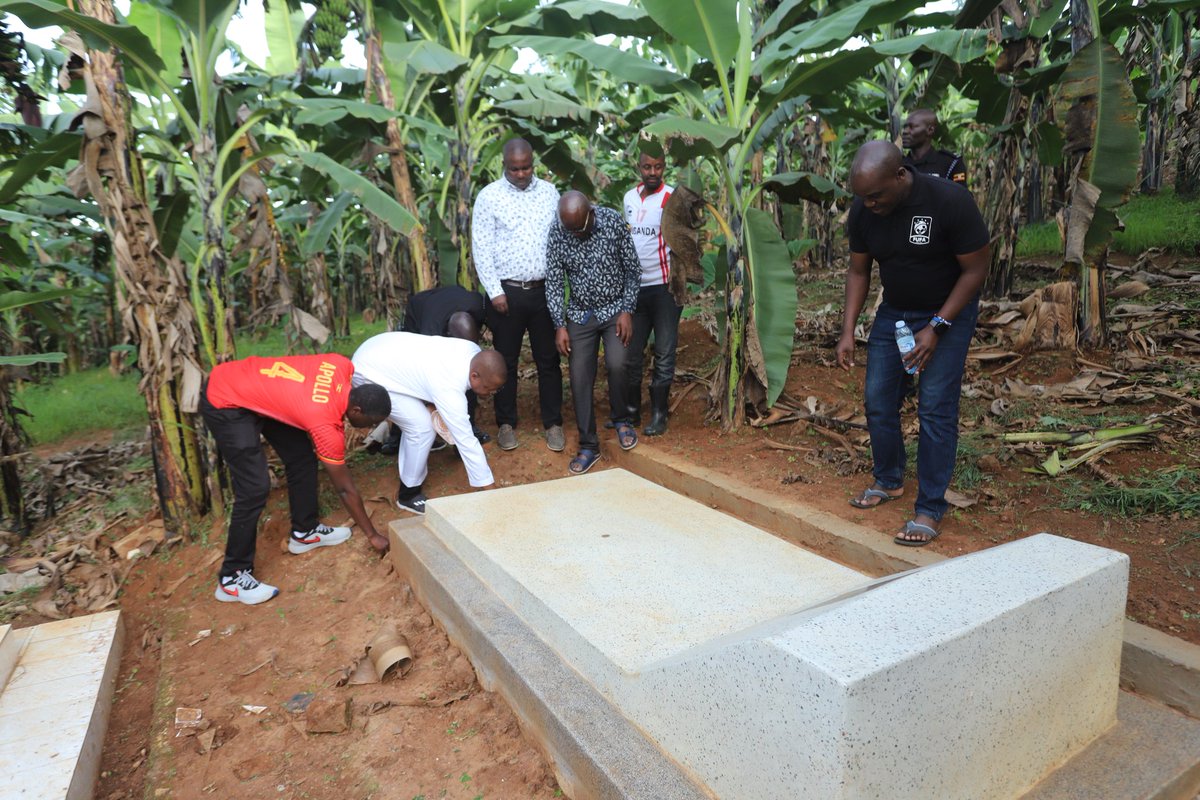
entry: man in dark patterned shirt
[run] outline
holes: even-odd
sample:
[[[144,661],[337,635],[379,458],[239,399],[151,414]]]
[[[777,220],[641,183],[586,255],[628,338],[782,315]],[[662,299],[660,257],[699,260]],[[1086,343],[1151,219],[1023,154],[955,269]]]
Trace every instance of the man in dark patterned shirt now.
[[[642,268],[627,225],[619,211],[594,205],[579,191],[569,191],[559,200],[557,218],[551,226],[547,248],[546,294],[548,310],[556,327],[556,347],[568,358],[571,390],[579,433],[579,452],[569,465],[570,474],[584,474],[600,457],[593,398],[599,340],[603,337],[611,413],[620,448],[631,450],[638,442],[627,403],[627,349],[632,333],[632,314],[636,306]]]

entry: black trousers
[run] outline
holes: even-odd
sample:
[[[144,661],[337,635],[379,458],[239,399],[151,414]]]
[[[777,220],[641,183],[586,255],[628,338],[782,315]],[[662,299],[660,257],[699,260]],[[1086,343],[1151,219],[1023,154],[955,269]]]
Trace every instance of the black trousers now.
[[[208,402],[206,386],[201,397],[200,411],[230,472],[234,500],[228,532],[225,558],[219,574],[222,578],[253,567],[256,547],[257,524],[266,503],[270,488],[268,465],[261,439],[265,437],[284,463],[293,531],[307,532],[319,525],[317,460],[308,432],[243,409],[216,409]]]
[[[544,428],[562,424],[562,375],[560,357],[555,345],[555,329],[547,308],[544,285],[523,289],[517,286],[502,282],[508,305],[508,314],[497,313],[489,297],[486,309],[486,325],[492,330],[495,349],[503,355],[508,369],[507,382],[493,397],[497,425],[518,425],[517,397],[518,363],[524,335],[528,331],[532,355],[537,369],[540,412]]]
[[[631,418],[627,403],[627,367],[628,349],[619,339],[616,332],[616,314],[602,324],[593,318],[582,324],[567,321],[567,328],[571,347],[569,359],[570,384],[579,434],[579,449],[599,450],[593,394],[597,370],[598,345],[603,338],[611,415],[613,422],[629,422]]]

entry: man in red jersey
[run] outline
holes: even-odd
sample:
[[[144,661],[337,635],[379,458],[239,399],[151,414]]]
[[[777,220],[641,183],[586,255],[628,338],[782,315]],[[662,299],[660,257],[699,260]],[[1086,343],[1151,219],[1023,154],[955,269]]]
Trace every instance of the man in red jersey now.
[[[299,554],[318,547],[339,544],[350,538],[350,528],[323,525],[318,516],[317,458],[323,462],[329,476],[356,524],[365,532],[372,547],[381,552],[388,550],[388,540],[374,528],[345,463],[344,419],[357,428],[373,427],[388,417],[392,405],[386,389],[370,383],[351,389],[352,363],[347,357],[336,354],[282,357],[253,357],[219,365],[212,371],[201,399],[201,412],[230,471],[234,495],[225,556],[214,596],[220,601],[256,604],[272,599],[279,590],[252,577],[258,521],[270,490],[268,467],[261,440],[264,436],[283,462],[287,479],[292,528],[288,551]]]

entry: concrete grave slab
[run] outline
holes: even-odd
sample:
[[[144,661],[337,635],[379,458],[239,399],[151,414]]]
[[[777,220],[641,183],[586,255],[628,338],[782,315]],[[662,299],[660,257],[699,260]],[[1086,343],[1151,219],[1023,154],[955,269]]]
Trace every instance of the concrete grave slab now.
[[[477,648],[481,623],[468,621],[444,587],[435,587],[436,562],[456,559],[594,690],[707,790],[723,798],[1010,797],[1019,795],[1114,725],[1128,561],[1119,553],[1044,534],[879,581],[822,558],[619,469],[593,475],[430,501],[425,525],[395,525],[397,563],[479,667],[484,649],[502,666],[480,671],[501,681],[518,678],[496,640]],[[611,795],[568,786],[579,798]]]
[[[122,633],[120,614],[115,611],[53,622],[10,632],[0,642],[0,656],[7,652],[11,669],[0,689],[0,797],[45,800],[90,798],[100,766],[100,757],[118,670]],[[19,645],[14,655],[4,647],[10,636]]]

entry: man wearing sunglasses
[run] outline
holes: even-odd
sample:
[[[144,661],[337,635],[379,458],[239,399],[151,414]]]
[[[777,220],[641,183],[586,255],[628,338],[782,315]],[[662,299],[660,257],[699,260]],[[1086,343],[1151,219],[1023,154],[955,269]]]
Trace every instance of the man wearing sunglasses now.
[[[639,442],[627,402],[627,357],[641,277],[641,264],[623,215],[614,209],[594,206],[582,192],[569,191],[559,200],[557,218],[551,226],[546,254],[546,301],[556,329],[557,351],[568,357],[570,383],[579,435],[579,453],[569,464],[570,474],[581,474],[589,470],[600,457],[593,398],[599,342],[603,339],[611,414],[620,448],[630,450]]]

